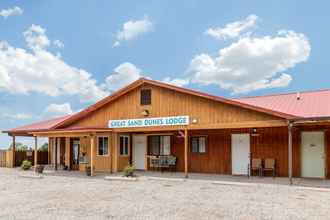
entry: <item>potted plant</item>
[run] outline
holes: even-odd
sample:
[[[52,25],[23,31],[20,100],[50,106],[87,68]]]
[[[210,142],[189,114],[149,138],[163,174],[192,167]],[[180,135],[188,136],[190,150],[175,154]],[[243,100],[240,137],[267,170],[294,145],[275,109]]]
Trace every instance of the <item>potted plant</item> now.
[[[44,165],[36,165],[36,172],[39,173],[43,173],[44,167]]]
[[[91,176],[91,166],[87,165],[86,164],[85,171],[87,176]]]
[[[123,175],[125,177],[134,177],[134,175],[135,167],[132,165],[128,165],[124,168]]]
[[[24,170],[29,170],[31,168],[32,164],[30,161],[26,160],[24,160],[21,165],[21,168]]]

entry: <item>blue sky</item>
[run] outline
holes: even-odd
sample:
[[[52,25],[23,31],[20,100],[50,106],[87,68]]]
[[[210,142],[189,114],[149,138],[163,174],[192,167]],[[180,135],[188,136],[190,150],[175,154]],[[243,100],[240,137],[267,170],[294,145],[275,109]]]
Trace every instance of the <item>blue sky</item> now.
[[[330,2],[324,1],[176,1],[86,1],[71,0],[25,1],[1,0],[0,8],[0,129],[6,129],[36,121],[77,111],[87,106],[140,76],[144,76],[226,97],[234,97],[330,88],[329,65],[328,57],[330,32],[328,27]],[[0,147],[7,147],[11,140],[4,135],[0,135]],[[27,139],[18,139],[24,142],[30,144]]]

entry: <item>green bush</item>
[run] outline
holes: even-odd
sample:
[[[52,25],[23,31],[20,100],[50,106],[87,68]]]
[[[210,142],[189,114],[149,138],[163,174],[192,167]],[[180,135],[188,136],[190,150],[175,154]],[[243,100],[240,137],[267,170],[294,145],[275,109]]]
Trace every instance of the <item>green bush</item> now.
[[[131,165],[127,165],[124,169],[123,174],[125,177],[133,177],[134,175],[135,167]]]
[[[21,168],[24,170],[29,170],[31,168],[32,164],[30,161],[26,160],[24,160],[21,165]]]

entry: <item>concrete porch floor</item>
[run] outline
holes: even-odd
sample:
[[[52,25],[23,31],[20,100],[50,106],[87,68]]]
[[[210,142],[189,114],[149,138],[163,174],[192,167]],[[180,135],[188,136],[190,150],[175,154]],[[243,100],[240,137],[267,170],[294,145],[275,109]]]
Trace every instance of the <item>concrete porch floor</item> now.
[[[189,180],[214,181],[224,181],[230,183],[230,182],[247,183],[270,184],[290,185],[289,178],[285,177],[265,177],[253,176],[249,177],[245,176],[237,176],[217,174],[193,173],[189,173],[188,181]],[[91,177],[86,176],[85,172],[77,171],[67,171],[61,170],[55,171],[52,169],[48,168],[44,170],[44,175],[57,176],[77,177],[82,178],[96,178],[101,179],[107,176],[121,176],[122,172],[113,173],[107,172],[95,172],[95,176]],[[148,177],[165,178],[182,179],[186,179],[183,172],[169,172],[147,171],[135,171],[135,175],[140,178]],[[330,188],[330,179],[319,179],[297,178],[293,178],[293,185],[296,186],[312,187],[323,188]]]

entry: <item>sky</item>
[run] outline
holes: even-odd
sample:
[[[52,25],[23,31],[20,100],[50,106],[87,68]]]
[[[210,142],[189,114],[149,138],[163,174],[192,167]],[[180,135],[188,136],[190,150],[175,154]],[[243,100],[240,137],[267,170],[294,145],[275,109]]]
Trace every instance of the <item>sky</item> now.
[[[328,71],[330,64],[328,56],[330,33],[328,26],[330,1],[196,1],[192,0],[172,1],[149,1],[69,0],[30,0],[1,0],[0,5],[0,131],[30,123],[79,111],[103,98],[140,77],[145,77],[186,87],[229,98],[330,88],[330,79]],[[0,137],[0,148],[7,148],[12,140],[3,133]],[[18,141],[33,146],[32,139],[18,138]]]

